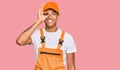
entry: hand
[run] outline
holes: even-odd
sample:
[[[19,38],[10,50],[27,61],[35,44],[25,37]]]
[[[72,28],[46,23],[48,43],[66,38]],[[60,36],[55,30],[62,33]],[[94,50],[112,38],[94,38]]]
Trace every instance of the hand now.
[[[43,15],[44,11],[43,13],[43,9],[45,5],[46,4],[42,4],[40,8],[39,7],[39,11],[38,20],[42,22],[48,17]]]

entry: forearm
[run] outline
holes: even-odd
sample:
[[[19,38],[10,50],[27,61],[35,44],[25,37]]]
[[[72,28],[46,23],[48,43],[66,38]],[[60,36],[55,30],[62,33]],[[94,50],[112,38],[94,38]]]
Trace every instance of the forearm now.
[[[75,66],[68,66],[68,70],[76,70]]]
[[[68,70],[76,70],[75,65],[75,60],[74,53],[67,53],[67,62]]]
[[[25,44],[30,37],[31,35],[38,26],[40,22],[41,21],[36,21],[35,23],[25,30],[20,34],[16,41],[20,44]]]

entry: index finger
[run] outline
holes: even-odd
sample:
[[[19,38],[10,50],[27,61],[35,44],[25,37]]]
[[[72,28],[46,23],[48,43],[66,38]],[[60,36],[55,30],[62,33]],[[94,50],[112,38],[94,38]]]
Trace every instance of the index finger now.
[[[43,11],[43,9],[46,3],[42,3],[39,9],[41,11]]]

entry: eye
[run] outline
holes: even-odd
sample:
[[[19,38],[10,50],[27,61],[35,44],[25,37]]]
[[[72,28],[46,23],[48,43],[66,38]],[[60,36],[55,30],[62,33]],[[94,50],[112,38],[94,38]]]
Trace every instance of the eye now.
[[[47,16],[49,14],[46,12],[42,14],[45,16]]]
[[[57,13],[55,12],[51,13],[54,15],[57,15]]]

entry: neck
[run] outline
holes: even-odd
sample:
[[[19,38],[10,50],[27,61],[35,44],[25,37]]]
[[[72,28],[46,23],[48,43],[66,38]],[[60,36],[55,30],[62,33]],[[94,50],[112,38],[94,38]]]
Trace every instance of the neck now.
[[[56,32],[58,28],[57,27],[53,27],[51,28],[45,27],[45,30],[48,32]]]

